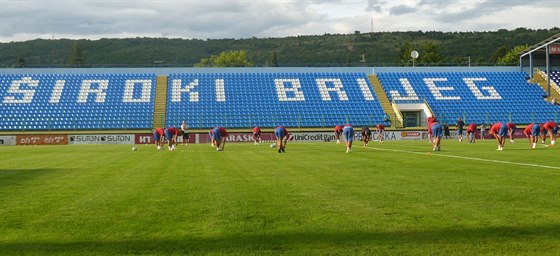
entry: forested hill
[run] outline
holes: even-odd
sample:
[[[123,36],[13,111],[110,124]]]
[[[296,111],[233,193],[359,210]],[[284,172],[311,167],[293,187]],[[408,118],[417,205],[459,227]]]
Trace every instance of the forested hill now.
[[[514,30],[502,30],[490,32],[388,32],[341,34],[329,34],[313,36],[299,36],[280,38],[214,39],[201,40],[197,39],[141,38],[120,39],[76,40],[61,39],[51,40],[40,39],[22,42],[0,43],[0,67],[64,67],[72,63],[70,56],[71,49],[77,42],[85,59],[85,66],[100,67],[125,66],[181,66],[190,67],[202,59],[230,50],[246,50],[248,59],[254,62],[256,66],[268,66],[272,65],[285,66],[393,66],[409,65],[410,49],[418,50],[421,57],[418,61],[419,65],[466,65],[469,56],[473,65],[494,65],[497,59],[517,45],[532,45],[560,32],[559,28],[536,30],[519,28]],[[276,52],[276,58],[271,58]]]

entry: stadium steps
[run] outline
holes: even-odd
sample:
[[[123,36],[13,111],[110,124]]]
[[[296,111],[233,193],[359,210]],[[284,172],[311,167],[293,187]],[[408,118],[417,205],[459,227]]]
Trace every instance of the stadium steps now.
[[[167,100],[167,96],[168,76],[157,76],[156,81],[155,105],[154,110],[154,116],[153,123],[154,127],[165,127],[166,105]]]
[[[547,80],[538,72],[533,75],[533,79],[529,80],[530,83],[535,83],[537,84],[545,90],[545,92],[548,92],[548,87]],[[560,100],[560,95],[557,91],[552,88],[551,89],[550,91],[552,98],[556,98],[557,101]],[[548,96],[547,101],[549,101],[552,99],[549,97]]]
[[[396,114],[394,110],[393,109],[392,105],[387,96],[386,92],[385,92],[381,83],[376,75],[368,75],[368,77],[379,100],[381,105],[383,108],[385,112],[390,118],[391,126],[394,128],[403,128],[402,124],[396,121]]]

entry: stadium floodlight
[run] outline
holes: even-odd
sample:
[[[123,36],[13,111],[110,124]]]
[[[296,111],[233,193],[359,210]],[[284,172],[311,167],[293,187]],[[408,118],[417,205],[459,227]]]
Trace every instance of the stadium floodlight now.
[[[412,61],[413,63],[413,68],[415,65],[415,58],[416,60],[419,56],[419,53],[415,50],[411,52]]]
[[[471,67],[471,56],[466,56],[468,57],[462,57],[468,61],[468,66]]]

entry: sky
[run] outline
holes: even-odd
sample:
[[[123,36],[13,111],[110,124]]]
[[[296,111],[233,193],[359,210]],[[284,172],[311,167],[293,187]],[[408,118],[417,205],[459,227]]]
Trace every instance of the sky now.
[[[514,29],[520,27],[535,29],[546,29],[560,26],[560,0],[322,0],[276,0],[246,0],[236,1],[214,0],[53,0],[0,0],[0,42],[21,41],[36,39],[58,39],[62,38],[83,39],[146,37],[158,37],[195,39],[207,39],[265,37],[282,37],[303,35],[348,34],[357,31],[365,32],[400,31],[492,31],[500,29]]]

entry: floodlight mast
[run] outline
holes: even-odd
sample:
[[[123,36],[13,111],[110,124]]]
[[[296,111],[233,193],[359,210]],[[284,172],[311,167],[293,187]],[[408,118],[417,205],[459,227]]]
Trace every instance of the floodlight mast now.
[[[413,67],[415,67],[415,59],[419,57],[419,53],[418,52],[414,50],[414,51],[411,52],[412,62],[413,63]]]

